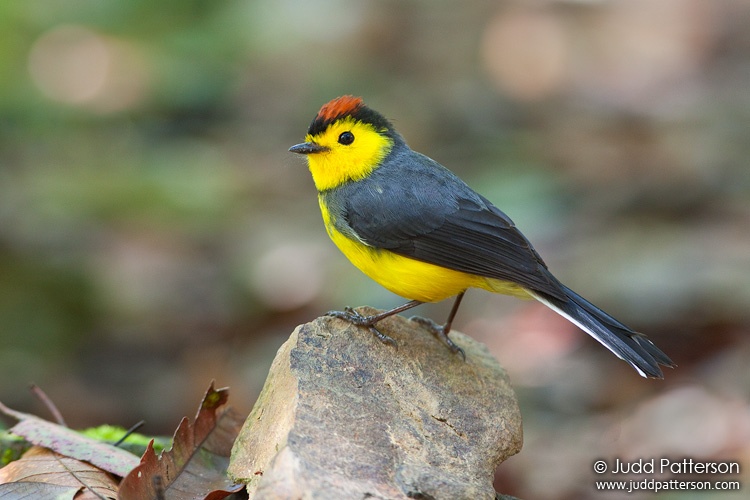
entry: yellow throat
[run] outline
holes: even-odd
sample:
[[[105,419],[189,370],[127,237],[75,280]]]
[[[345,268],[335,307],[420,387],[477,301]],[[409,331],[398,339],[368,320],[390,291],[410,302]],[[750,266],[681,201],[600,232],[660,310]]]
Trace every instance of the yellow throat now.
[[[307,135],[304,140],[326,147],[326,151],[307,155],[308,165],[318,192],[334,188],[346,182],[361,180],[370,174],[382,161],[393,147],[393,140],[376,129],[373,125],[360,122],[351,117],[345,117],[330,124],[323,132],[316,135]],[[350,132],[356,138],[352,144],[344,145],[339,143],[339,138],[343,132]]]

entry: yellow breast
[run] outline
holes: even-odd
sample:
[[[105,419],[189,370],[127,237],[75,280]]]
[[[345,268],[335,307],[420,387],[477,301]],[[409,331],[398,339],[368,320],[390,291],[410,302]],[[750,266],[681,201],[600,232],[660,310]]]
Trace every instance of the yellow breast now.
[[[479,285],[483,278],[401,256],[387,250],[376,249],[350,239],[335,230],[329,234],[336,245],[353,264],[369,277],[390,291],[405,298],[425,302],[436,302],[454,296],[470,287]]]
[[[387,250],[374,248],[363,243],[349,238],[335,228],[325,205],[321,201],[321,210],[328,234],[334,243],[355,266],[372,279],[390,291],[407,299],[425,302],[436,302],[454,296],[470,287],[487,288],[485,278],[445,268],[399,255]]]

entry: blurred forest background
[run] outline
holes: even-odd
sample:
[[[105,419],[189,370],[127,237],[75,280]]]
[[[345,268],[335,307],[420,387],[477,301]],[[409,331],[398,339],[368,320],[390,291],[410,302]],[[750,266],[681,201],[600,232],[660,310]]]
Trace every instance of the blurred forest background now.
[[[367,304],[385,309],[403,302],[355,270],[326,238],[314,191],[305,163],[286,150],[301,140],[320,105],[342,94],[358,94],[393,121],[412,147],[447,165],[510,215],[564,283],[649,337],[680,365],[661,381],[646,380],[570,324],[538,304],[476,291],[468,293],[455,327],[486,343],[510,374],[520,398],[525,428],[525,450],[500,467],[497,488],[524,498],[594,498],[592,464],[596,458],[685,457],[742,461],[746,492],[750,457],[750,2],[745,0],[519,1],[512,2],[223,0],[0,2],[0,400],[15,409],[47,415],[27,389],[32,381],[49,393],[73,428],[109,423],[127,427],[145,418],[145,434],[170,434],[182,416],[191,414],[211,379],[231,387],[233,407],[249,412],[276,351],[295,327],[331,309]],[[443,319],[450,304],[422,306],[417,314]]]

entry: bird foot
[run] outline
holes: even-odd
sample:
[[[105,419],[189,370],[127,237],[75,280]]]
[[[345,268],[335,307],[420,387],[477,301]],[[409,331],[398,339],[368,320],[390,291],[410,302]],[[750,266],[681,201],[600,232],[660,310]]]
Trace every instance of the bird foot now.
[[[344,320],[356,326],[368,328],[367,329],[372,333],[382,342],[386,344],[390,344],[397,348],[397,344],[395,340],[389,336],[384,334],[377,329],[374,325],[381,318],[377,316],[365,316],[352,308],[347,306],[343,311],[329,311],[325,315]]]
[[[433,320],[416,316],[414,316],[408,319],[427,328],[433,335],[439,339],[454,353],[458,354],[466,361],[465,351],[451,340],[446,332],[444,326],[436,324]]]

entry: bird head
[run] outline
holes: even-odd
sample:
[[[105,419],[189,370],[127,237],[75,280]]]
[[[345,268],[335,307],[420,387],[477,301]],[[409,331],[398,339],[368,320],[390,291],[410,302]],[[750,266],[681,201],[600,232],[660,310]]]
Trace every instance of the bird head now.
[[[322,106],[309,127],[304,143],[298,144],[290,148],[291,152],[306,155],[317,191],[323,191],[334,188],[345,183],[363,179],[379,166],[391,150],[398,136],[390,122],[380,114],[366,106],[361,98],[348,95],[334,99]]]

